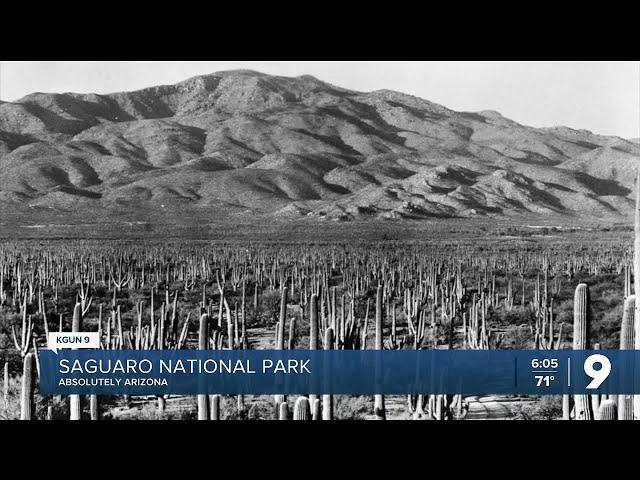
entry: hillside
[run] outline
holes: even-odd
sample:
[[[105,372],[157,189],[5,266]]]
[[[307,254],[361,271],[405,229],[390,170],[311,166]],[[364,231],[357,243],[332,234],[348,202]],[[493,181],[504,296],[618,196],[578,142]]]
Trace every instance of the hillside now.
[[[592,221],[624,221],[632,216],[634,169],[639,163],[640,145],[634,141],[564,127],[534,128],[516,123],[493,111],[458,112],[413,96],[387,90],[364,93],[335,87],[310,76],[291,78],[271,76],[251,71],[230,71],[192,78],[177,84],[113,94],[34,93],[14,102],[0,102],[0,221],[29,223],[52,214],[76,223],[108,222],[124,218],[131,222],[178,215],[184,219],[330,219],[337,220],[478,218],[543,218],[550,215]]]

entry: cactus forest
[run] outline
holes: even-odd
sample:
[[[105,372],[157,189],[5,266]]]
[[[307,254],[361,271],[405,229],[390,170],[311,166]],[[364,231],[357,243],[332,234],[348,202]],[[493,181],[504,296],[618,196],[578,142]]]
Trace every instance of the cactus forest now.
[[[102,349],[540,349],[640,349],[634,292],[639,288],[640,223],[636,217],[635,251],[631,234],[561,233],[524,238],[515,235],[479,241],[452,237],[429,241],[282,242],[158,241],[32,240],[0,242],[0,357],[3,367],[2,419],[45,420],[191,419],[196,420],[449,420],[498,419],[609,420],[638,418],[640,407],[633,395],[495,396],[425,395],[289,395],[47,396],[39,394],[38,350],[46,348],[50,331],[98,331]]]

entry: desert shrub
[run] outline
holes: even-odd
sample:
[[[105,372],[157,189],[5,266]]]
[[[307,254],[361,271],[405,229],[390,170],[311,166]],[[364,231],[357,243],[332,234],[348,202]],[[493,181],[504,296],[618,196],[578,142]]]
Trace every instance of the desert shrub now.
[[[508,311],[501,307],[497,310],[490,309],[488,318],[487,320],[491,326],[500,326],[519,325],[525,323],[531,324],[535,323],[535,313],[530,308],[518,306],[514,306],[512,310]]]
[[[280,308],[281,294],[279,290],[265,291],[259,296],[258,307],[258,311],[252,316],[248,316],[246,324],[249,326],[273,326],[278,321]]]
[[[21,375],[9,376],[9,387],[6,402],[0,395],[0,420],[16,420],[20,418],[20,414],[21,408],[20,403],[21,399],[22,379]],[[58,401],[58,397],[45,397],[37,393],[34,395],[35,411],[35,419],[42,420],[46,419],[47,415],[47,409],[51,404],[53,413],[52,419],[68,419],[69,415],[68,405],[65,406],[68,397],[62,397],[62,401]]]
[[[140,301],[145,302],[145,306],[149,304],[150,295],[142,291],[132,291],[129,295],[127,305],[132,305],[135,309],[135,305]],[[158,298],[154,298],[155,306],[159,307],[163,300],[158,301]],[[149,313],[147,312],[144,314],[146,315]],[[156,297],[156,295],[153,296]]]
[[[251,420],[276,420],[275,409],[274,402],[264,399],[259,399],[253,401],[247,405],[248,409],[246,415],[246,419]]]
[[[21,377],[10,377],[9,382],[9,386],[7,398],[5,403],[4,398],[0,398],[0,420],[15,420],[20,418],[20,407],[21,385]]]
[[[604,313],[598,321],[593,323],[590,328],[593,340],[592,344],[599,343],[601,349],[619,349],[620,327],[622,316],[623,305],[620,305]]]
[[[100,283],[99,284],[95,284],[91,286],[91,295],[99,301],[105,301],[111,298],[112,293],[109,291],[108,286]]]
[[[220,418],[223,420],[277,420],[276,411],[273,401],[273,396],[264,396],[256,397],[249,395],[244,395],[244,410],[239,412],[237,402],[237,395],[221,396],[220,409]]]
[[[220,402],[220,418],[223,420],[243,420],[247,415],[247,411],[243,412],[239,412],[237,405],[237,396],[233,395],[234,396],[222,396]],[[246,404],[249,403],[245,401],[245,409],[251,408],[249,407],[251,406]]]
[[[11,337],[11,327],[14,326],[19,327],[21,323],[22,319],[22,315],[12,311],[7,310],[0,312],[0,335],[4,336]]]
[[[526,325],[510,325],[504,333],[504,338],[500,348],[515,349],[528,349],[532,348],[534,341],[530,328]]]
[[[362,420],[364,419],[373,412],[373,396],[356,396],[336,395],[334,398],[334,418],[338,420]]]
[[[42,397],[37,394],[36,411],[36,418],[41,419],[46,419],[49,407],[51,407],[51,420],[68,420],[70,415],[69,398],[68,396],[54,396]],[[89,415],[87,411],[87,419]]]
[[[195,397],[193,397],[190,405],[183,409],[177,410],[166,409],[164,415],[159,414],[156,401],[151,401],[129,407],[125,406],[120,406],[110,409],[104,413],[102,418],[106,420],[193,420],[197,419],[197,411],[195,403]]]
[[[310,345],[309,329],[307,324],[306,332],[302,332],[300,333],[296,332],[295,343],[295,349],[308,349]],[[319,345],[322,349],[322,340],[323,339],[319,338]]]
[[[558,395],[545,395],[539,397],[535,402],[527,403],[516,407],[516,418],[528,420],[554,420],[562,418],[562,396]]]
[[[573,320],[573,297],[569,299],[554,302],[554,321],[559,323],[564,322],[572,326]]]

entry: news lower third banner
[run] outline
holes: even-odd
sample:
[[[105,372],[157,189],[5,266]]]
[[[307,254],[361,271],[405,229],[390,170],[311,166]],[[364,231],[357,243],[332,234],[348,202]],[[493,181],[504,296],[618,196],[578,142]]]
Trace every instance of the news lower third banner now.
[[[416,350],[379,351],[245,350],[87,350],[43,350],[39,352],[40,372],[40,393],[48,395],[85,394],[112,395],[222,394],[486,394],[640,394],[640,351],[631,350],[547,351],[521,350]]]

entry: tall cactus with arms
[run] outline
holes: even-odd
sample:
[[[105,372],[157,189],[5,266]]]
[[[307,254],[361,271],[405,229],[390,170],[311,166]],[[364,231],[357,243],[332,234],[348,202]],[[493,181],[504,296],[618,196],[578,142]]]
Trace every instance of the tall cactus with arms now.
[[[573,350],[584,350],[588,349],[589,341],[588,333],[589,323],[589,289],[586,283],[581,283],[576,287],[574,301]],[[593,414],[590,395],[575,395],[574,399],[575,403],[575,420],[593,420]]]

